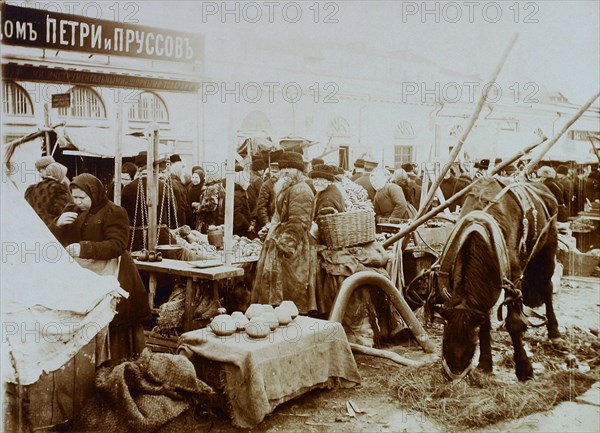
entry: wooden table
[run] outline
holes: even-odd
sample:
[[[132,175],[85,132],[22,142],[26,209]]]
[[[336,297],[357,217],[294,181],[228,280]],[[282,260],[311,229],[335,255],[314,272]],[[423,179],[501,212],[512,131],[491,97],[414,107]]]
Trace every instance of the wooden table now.
[[[149,300],[150,308],[153,309],[157,283],[157,274],[163,274],[186,277],[186,296],[183,329],[187,331],[192,329],[194,301],[194,281],[199,280],[206,280],[213,281],[213,289],[216,293],[218,299],[218,281],[225,279],[243,276],[245,272],[241,267],[220,265],[212,267],[202,268],[195,267],[184,261],[164,259],[160,262],[143,262],[134,260],[138,270],[149,272]]]

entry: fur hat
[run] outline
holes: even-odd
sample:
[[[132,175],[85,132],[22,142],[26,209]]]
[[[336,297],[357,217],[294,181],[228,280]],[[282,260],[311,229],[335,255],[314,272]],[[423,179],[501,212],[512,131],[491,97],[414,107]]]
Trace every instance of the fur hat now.
[[[45,156],[38,159],[35,163],[35,167],[37,171],[41,170],[45,168],[50,164],[56,162],[52,156]]]
[[[179,154],[174,154],[170,156],[169,159],[171,163],[179,162],[183,161],[182,160]]]
[[[291,168],[295,168],[302,172],[305,168],[305,164],[302,155],[298,153],[294,152],[286,151],[281,156],[278,161],[280,169]]]
[[[319,158],[314,158],[311,160],[311,164],[314,168],[314,166],[323,164],[325,163],[323,159]]]
[[[264,160],[260,157],[254,157],[252,160],[252,164],[251,166],[252,170],[257,171],[265,170],[267,167],[267,165]]]
[[[204,172],[204,169],[200,166],[193,166],[191,170],[192,174],[193,173],[200,170],[203,172]]]
[[[335,179],[336,170],[334,166],[323,164],[316,164],[313,168],[309,175],[313,179],[318,178],[322,178],[333,182]]]

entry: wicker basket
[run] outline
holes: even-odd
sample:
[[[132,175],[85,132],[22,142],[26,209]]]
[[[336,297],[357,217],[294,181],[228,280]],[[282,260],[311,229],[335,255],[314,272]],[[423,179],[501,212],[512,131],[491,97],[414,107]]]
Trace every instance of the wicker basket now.
[[[375,218],[373,213],[369,210],[363,210],[359,211],[345,212],[321,216],[317,218],[317,223],[319,227],[321,238],[329,248],[336,249],[353,246],[359,244],[371,242],[375,240]]]
[[[159,315],[157,318],[157,324],[160,330],[165,331],[177,328],[181,325],[183,316],[185,309],[185,286],[176,286],[171,295],[168,302],[163,303],[158,309]]]

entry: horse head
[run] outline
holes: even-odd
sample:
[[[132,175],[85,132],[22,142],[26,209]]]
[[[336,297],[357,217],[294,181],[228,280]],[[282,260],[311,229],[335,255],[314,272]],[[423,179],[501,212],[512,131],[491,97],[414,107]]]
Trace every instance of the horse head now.
[[[447,378],[454,381],[461,379],[467,375],[475,365],[479,357],[478,353],[479,345],[479,329],[485,319],[485,313],[471,309],[462,305],[441,310],[440,313],[446,322],[444,328],[442,346],[442,359],[444,372]]]

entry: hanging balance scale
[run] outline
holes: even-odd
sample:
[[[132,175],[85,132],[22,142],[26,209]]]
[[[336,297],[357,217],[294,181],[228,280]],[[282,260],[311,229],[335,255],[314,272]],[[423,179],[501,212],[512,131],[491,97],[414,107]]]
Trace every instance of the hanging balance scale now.
[[[130,246],[130,252],[133,248],[135,235],[138,229],[136,223],[139,209],[141,210],[140,214],[142,233],[143,247],[137,259],[141,261],[158,262],[162,261],[163,257],[173,259],[181,259],[182,246],[173,241],[170,231],[168,238],[168,244],[158,245],[162,223],[166,202],[167,222],[167,231],[171,226],[171,221],[175,221],[175,226],[179,227],[178,219],[176,210],[177,206],[170,169],[171,163],[167,160],[166,178],[164,181],[164,187],[161,202],[160,211],[158,215],[156,239],[156,244],[149,246],[147,233],[148,228],[148,209],[145,195],[143,178],[140,174],[137,190],[133,227],[134,227]],[[173,220],[170,218],[173,213]]]

